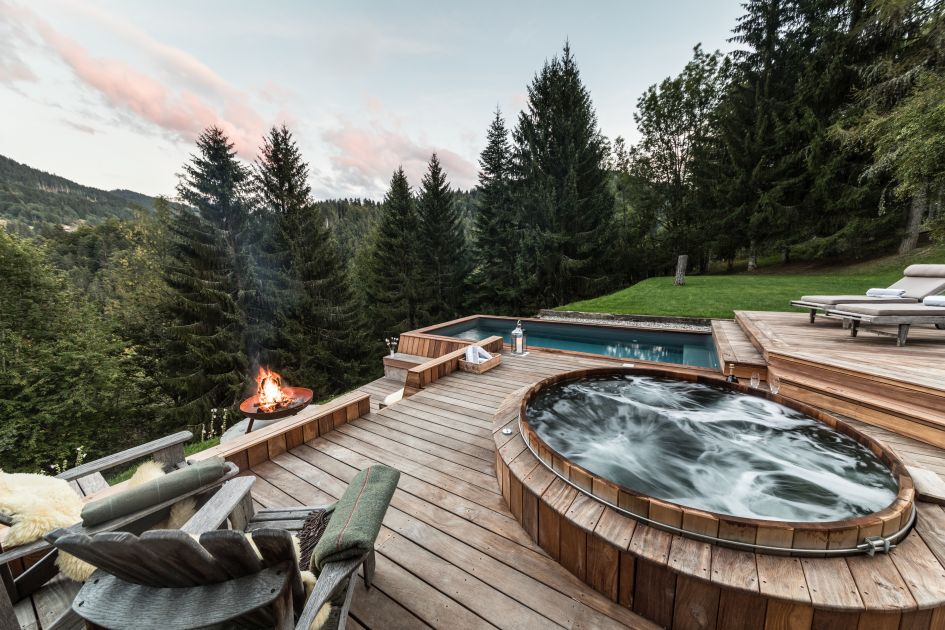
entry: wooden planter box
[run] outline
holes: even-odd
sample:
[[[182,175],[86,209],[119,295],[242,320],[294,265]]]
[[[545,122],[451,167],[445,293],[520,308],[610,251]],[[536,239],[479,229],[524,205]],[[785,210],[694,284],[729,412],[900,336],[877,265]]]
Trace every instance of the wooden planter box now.
[[[459,369],[462,371],[479,374],[486,372],[497,366],[501,363],[501,354],[496,354],[490,359],[478,364],[469,363],[462,359],[461,358],[458,362]]]

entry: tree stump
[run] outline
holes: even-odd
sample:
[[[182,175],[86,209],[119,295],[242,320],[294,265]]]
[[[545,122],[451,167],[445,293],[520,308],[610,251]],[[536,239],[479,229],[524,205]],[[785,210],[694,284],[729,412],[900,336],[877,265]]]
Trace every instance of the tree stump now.
[[[678,257],[674,281],[674,285],[679,286],[685,285],[685,276],[688,263],[688,255],[683,254]]]

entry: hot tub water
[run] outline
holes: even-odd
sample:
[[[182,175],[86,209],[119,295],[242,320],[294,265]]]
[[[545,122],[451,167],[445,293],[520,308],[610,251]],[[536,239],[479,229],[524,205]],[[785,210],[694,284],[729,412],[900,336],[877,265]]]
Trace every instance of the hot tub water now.
[[[559,383],[540,390],[530,401],[525,414],[531,427],[553,450],[589,471],[642,494],[694,508],[741,517],[801,522],[835,521],[875,513],[896,499],[897,483],[887,466],[859,442],[804,414],[768,400],[705,384],[652,376],[612,375]]]

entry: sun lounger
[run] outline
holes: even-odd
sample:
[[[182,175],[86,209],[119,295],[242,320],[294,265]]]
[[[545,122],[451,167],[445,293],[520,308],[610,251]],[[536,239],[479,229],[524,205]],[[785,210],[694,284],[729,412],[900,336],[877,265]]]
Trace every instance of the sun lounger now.
[[[917,304],[841,304],[827,310],[825,315],[829,317],[836,317],[850,322],[851,336],[856,337],[860,325],[898,325],[897,346],[904,346],[911,325],[926,324],[931,324],[945,331],[945,307],[930,306],[919,303]]]
[[[792,306],[809,309],[811,323],[815,322],[816,312],[837,308],[840,304],[870,304],[874,305],[897,304],[915,304],[921,301],[924,297],[945,292],[945,264],[914,264],[904,269],[904,276],[888,288],[906,291],[902,297],[871,297],[864,295],[808,295],[791,302]]]

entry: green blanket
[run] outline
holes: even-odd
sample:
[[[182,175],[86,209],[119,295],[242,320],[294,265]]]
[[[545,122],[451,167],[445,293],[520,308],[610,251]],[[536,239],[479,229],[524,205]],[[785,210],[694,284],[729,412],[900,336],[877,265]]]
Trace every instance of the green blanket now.
[[[382,465],[374,465],[358,473],[352,480],[344,494],[335,505],[333,513],[324,532],[312,552],[311,570],[317,574],[326,563],[361,557],[372,550],[385,514],[397,484],[400,474],[396,469]]]
[[[222,458],[212,458],[172,472],[134,488],[117,493],[87,504],[83,507],[81,515],[84,526],[91,527],[119,517],[129,515],[191,492],[220,479],[226,473],[225,462]]]

